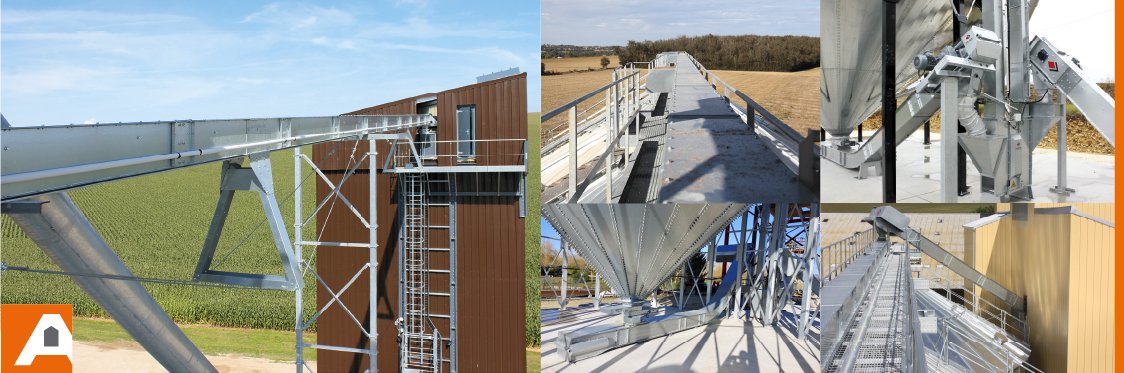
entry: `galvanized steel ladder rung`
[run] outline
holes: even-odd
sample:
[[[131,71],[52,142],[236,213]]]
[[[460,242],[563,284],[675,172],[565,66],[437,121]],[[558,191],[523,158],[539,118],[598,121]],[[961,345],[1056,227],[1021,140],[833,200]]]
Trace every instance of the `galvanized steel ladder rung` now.
[[[401,368],[427,372],[438,372],[442,370],[442,362],[449,362],[452,371],[456,371],[456,339],[455,280],[456,276],[455,255],[455,229],[434,227],[431,223],[429,196],[430,188],[448,184],[451,194],[454,190],[452,177],[447,181],[433,180],[425,173],[405,173],[400,175],[399,197],[401,206],[400,267],[400,354]],[[431,229],[449,230],[449,250],[435,250],[429,247]],[[450,309],[448,314],[434,314],[431,310],[431,301],[433,297],[447,298]],[[435,291],[432,287],[431,274],[449,277],[448,292]],[[449,320],[451,334],[447,337],[442,335],[433,321],[434,317]],[[432,268],[433,262],[431,254],[449,256],[447,268]],[[449,202],[438,207],[448,207],[450,228],[455,224],[455,197],[450,197]],[[447,342],[451,352],[449,357],[442,356]]]

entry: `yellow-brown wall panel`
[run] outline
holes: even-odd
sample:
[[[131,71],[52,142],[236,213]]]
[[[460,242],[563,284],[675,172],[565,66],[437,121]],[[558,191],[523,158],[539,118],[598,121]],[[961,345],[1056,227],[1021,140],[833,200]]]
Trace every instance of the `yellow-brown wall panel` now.
[[[1114,350],[1113,332],[1114,328],[1113,308],[1115,288],[1114,284],[1115,240],[1112,228],[1086,218],[1072,216],[1071,221],[1070,239],[1071,265],[1070,290],[1069,338],[1071,342],[1068,346],[1069,359],[1068,372],[1113,372]],[[1090,204],[1077,207],[1083,212],[1107,220],[1111,218],[1106,209],[1107,204]]]
[[[1114,265],[1115,247],[1113,228],[1087,218],[1066,214],[1032,213],[1027,222],[1015,221],[1012,217],[974,228],[965,228],[965,259],[986,275],[1014,291],[1027,297],[1028,325],[1032,350],[1031,363],[1048,372],[1110,372],[1114,361],[1113,346]],[[1073,204],[1080,212],[1114,223],[1114,210],[1112,204]],[[1034,204],[1037,209],[1070,206],[1065,204]],[[1010,211],[1010,204],[999,204],[998,211]],[[987,299],[995,301],[993,297],[983,295]]]

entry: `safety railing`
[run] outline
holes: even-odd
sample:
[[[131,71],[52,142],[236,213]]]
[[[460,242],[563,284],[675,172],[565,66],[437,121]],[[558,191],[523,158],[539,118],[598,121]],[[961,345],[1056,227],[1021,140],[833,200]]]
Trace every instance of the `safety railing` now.
[[[592,127],[604,122],[609,103],[613,102],[612,97],[602,97],[601,94],[615,88],[620,89],[623,93],[617,101],[634,95],[641,96],[646,94],[638,88],[646,87],[647,71],[652,66],[652,62],[633,62],[619,68],[614,69],[611,82],[541,115],[542,139],[542,152],[547,153],[564,146],[567,142],[568,119],[575,119],[579,134],[587,132]],[[568,118],[560,115],[564,113],[570,114],[574,118]]]
[[[821,277],[825,283],[835,279],[848,265],[856,260],[864,251],[869,245],[877,239],[877,235],[873,228],[858,232],[846,238],[826,246],[821,249]]]
[[[598,176],[598,172],[590,172],[583,181],[578,182],[578,165],[595,159],[594,170],[604,168],[607,179],[611,181],[615,162],[614,152],[620,144],[621,139],[627,133],[629,128],[635,126],[634,131],[638,131],[638,118],[641,101],[646,94],[645,87],[647,74],[642,74],[639,66],[643,64],[630,63],[613,71],[611,82],[542,115],[541,119],[544,135],[543,155],[541,169],[544,184],[549,184],[565,176],[568,182],[565,194],[545,197],[551,200],[576,200],[578,185],[587,185]],[[624,158],[627,164],[633,144],[627,143],[623,147],[625,151]],[[606,95],[604,100],[586,101],[602,94]],[[613,191],[608,187],[606,195],[611,196]],[[589,105],[583,109],[582,104]],[[565,118],[559,116],[566,113]]]
[[[956,363],[961,364],[972,371],[1044,373],[1041,369],[1022,359],[1015,358],[1010,351],[996,345],[997,340],[985,340],[974,334],[964,330],[947,320],[940,320],[939,339],[940,349],[938,363],[943,366],[949,366],[953,365],[952,355],[956,356]],[[993,346],[984,348],[983,352],[990,356],[984,356],[978,348],[965,348],[953,342],[953,336],[969,342],[972,346]],[[1004,366],[997,366],[996,362],[1003,362]]]
[[[526,167],[528,158],[527,149],[527,141],[523,139],[488,139],[466,140],[440,140],[418,141],[414,139],[404,140],[393,142],[389,153],[385,159],[379,159],[387,169],[403,167],[454,165],[503,166],[521,166]]]
[[[823,326],[822,339],[822,346],[827,346],[826,353],[822,355],[822,359],[825,363],[830,362],[832,358],[841,347],[842,343],[842,338],[870,289],[873,280],[882,264],[887,258],[890,246],[889,242],[876,243],[876,247],[871,247],[874,252],[870,255],[876,255],[874,263],[863,275],[836,313],[832,323]]]
[[[903,326],[903,338],[901,342],[903,354],[902,371],[907,372],[922,373],[926,371],[925,364],[925,350],[918,311],[920,308],[917,300],[914,296],[915,292],[912,275],[911,277],[911,260],[900,260],[901,266],[898,270],[905,274],[905,285],[898,288],[902,290],[899,299],[903,299],[904,311],[908,313],[908,318]]]
[[[747,95],[723,80],[717,75],[711,72],[691,55],[688,54],[690,60],[715,90],[721,96],[741,115],[746,116],[746,122],[752,129],[759,124],[778,136],[787,148],[794,153],[799,153],[799,145],[805,137],[779,119]],[[745,103],[745,108],[734,104],[735,100],[739,100]],[[761,121],[756,120],[756,115],[761,115]]]
[[[1029,336],[1028,325],[1025,320],[1012,314],[1005,309],[989,301],[985,298],[968,289],[952,286],[951,282],[946,279],[929,279],[931,288],[943,288],[946,300],[962,306],[973,313],[1021,341],[1027,341]],[[963,289],[963,296],[953,290]]]

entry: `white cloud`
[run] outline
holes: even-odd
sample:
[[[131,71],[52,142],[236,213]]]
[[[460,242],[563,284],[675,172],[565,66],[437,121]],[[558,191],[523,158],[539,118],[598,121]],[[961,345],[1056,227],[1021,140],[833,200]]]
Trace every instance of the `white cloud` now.
[[[272,3],[267,5],[262,9],[243,18],[242,23],[261,23],[292,30],[346,26],[354,24],[356,20],[355,16],[351,14],[333,7],[329,8],[305,4],[292,4]]]
[[[98,122],[96,118],[91,117],[83,122],[83,124],[88,124],[86,125],[93,124],[97,124]]]

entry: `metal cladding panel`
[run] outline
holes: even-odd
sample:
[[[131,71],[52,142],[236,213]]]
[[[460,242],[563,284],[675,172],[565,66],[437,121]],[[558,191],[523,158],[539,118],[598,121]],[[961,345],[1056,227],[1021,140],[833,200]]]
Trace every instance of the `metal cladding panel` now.
[[[575,248],[606,280],[617,293],[633,300],[642,300],[657,289],[660,284],[680,267],[689,256],[697,251],[740,213],[745,210],[745,205],[737,204],[698,205],[678,204],[655,204],[651,205],[629,204],[609,205],[587,204],[553,204],[542,207],[544,215],[567,243]]]
[[[1114,321],[1111,310],[1115,290],[1111,280],[1114,275],[1114,230],[1096,221],[1070,214],[1031,213],[1027,221],[1004,218],[976,228],[966,228],[965,249],[975,261],[975,267],[988,276],[1027,298],[1027,321],[1032,349],[1031,363],[1047,372],[1078,371],[1111,371],[1113,342],[1111,332]],[[1036,210],[1044,206],[1053,204],[1035,204]],[[1007,206],[1000,204],[1001,212]]]
[[[878,109],[881,101],[881,86],[882,0],[857,0],[849,1],[821,0],[821,123],[824,129],[833,136],[847,136],[865,119]],[[917,71],[910,61],[918,54],[948,44],[952,38],[952,9],[949,1],[911,1],[897,3],[896,68],[896,84],[898,92],[902,92],[907,84],[917,77]]]
[[[1068,312],[1068,364],[1066,372],[1112,372],[1114,368],[1114,347],[1115,261],[1116,250],[1114,228],[1093,220],[1071,215],[1069,236],[1070,242],[1070,287],[1068,304],[1075,305]],[[1112,210],[1113,204],[1097,204],[1100,206],[1088,206],[1094,204],[1080,204],[1078,209],[1085,213],[1094,214],[1088,210]]]
[[[459,369],[463,371],[489,371],[520,372],[526,369],[524,348],[525,314],[524,219],[519,217],[518,199],[511,197],[462,197],[457,200],[458,323]],[[398,253],[395,245],[398,238],[396,182],[393,174],[378,175],[379,225],[378,311],[377,316],[379,371],[398,371],[398,342],[394,321],[398,316]],[[317,247],[316,270],[332,288],[338,291],[368,259],[367,248]],[[336,304],[324,311],[317,324],[317,343],[366,349],[366,341],[355,322]],[[344,206],[337,204],[329,217],[327,205],[317,216],[317,227],[324,227],[321,241],[337,242],[365,242],[368,232]],[[362,371],[369,366],[366,355],[320,349],[317,361],[317,371]],[[362,322],[366,323],[368,315],[368,278],[364,273],[339,299]],[[369,174],[355,174],[341,188],[345,196],[367,217]],[[490,179],[473,180],[465,177],[458,184],[458,192],[503,188]],[[430,225],[444,225],[448,222],[447,207],[431,207]],[[434,297],[429,308],[434,314],[449,314],[449,302]],[[435,229],[430,232],[430,242],[436,246],[445,245],[449,238],[446,231]],[[448,292],[447,277],[432,275],[432,291]],[[322,307],[332,299],[321,284],[317,286],[317,308]],[[432,254],[432,268],[448,268],[448,255]],[[445,319],[433,318],[443,336],[450,336],[449,323]],[[330,191],[322,182],[317,185],[317,198],[324,198]],[[329,178],[338,185],[342,173],[329,171]]]
[[[518,372],[526,370],[524,343],[525,334],[524,219],[519,217],[519,200],[513,197],[464,197],[457,199],[459,369],[467,371],[491,371]],[[477,139],[527,139],[526,91],[526,73],[438,93],[438,141],[456,140],[456,105],[477,105]],[[397,200],[397,178],[391,174],[378,174],[379,217],[378,370],[398,371],[398,344],[394,321],[398,316]],[[359,248],[317,247],[317,270],[328,284],[338,290],[367,260],[368,250]],[[318,343],[365,348],[367,344],[354,321],[338,305],[332,305],[318,321]],[[368,149],[367,142],[362,140],[353,150],[354,140],[314,145],[312,159],[338,185],[343,170],[353,166]],[[338,202],[329,219],[327,206],[317,215],[317,227],[323,227],[322,242],[366,242],[368,231]],[[477,165],[521,164],[522,143],[517,140],[477,146]],[[514,175],[462,175],[457,187],[460,193],[511,191],[519,185]],[[368,367],[367,355],[319,350],[318,371],[362,371]],[[340,299],[364,323],[368,310],[368,278],[363,274]],[[369,174],[353,175],[341,190],[353,205],[367,216]],[[435,95],[425,94],[356,111],[348,114],[415,114],[418,99]],[[443,225],[448,217],[446,207],[432,207],[430,215],[431,225]],[[446,230],[431,230],[429,242],[445,246],[449,239]],[[449,314],[449,302],[434,298],[431,313]],[[447,277],[432,277],[434,292],[448,291]],[[332,297],[318,284],[317,307],[325,305]],[[435,323],[444,337],[450,335],[449,322],[435,317]],[[432,268],[447,268],[448,256],[435,255]],[[454,143],[439,145],[439,155],[455,155]],[[322,199],[331,191],[322,183],[317,184],[318,199]],[[390,147],[382,140],[377,145],[381,161]],[[452,165],[452,157],[441,157],[443,165]]]
[[[437,111],[438,161],[438,166],[455,166],[457,122],[455,113],[459,105],[476,105],[476,137],[479,141],[476,145],[476,165],[523,165],[523,148],[528,129],[526,73],[457,88],[435,94],[425,94],[352,112],[347,115],[404,114],[417,114],[417,99],[437,96]],[[347,146],[335,146],[331,143],[313,145],[313,158],[322,169],[342,170],[368,150],[367,143],[359,144],[355,158],[351,157],[351,142],[345,142]],[[384,160],[390,146],[384,141],[378,144],[380,160]],[[510,141],[491,141],[487,140],[514,140]]]
[[[330,142],[313,145],[313,153],[312,158],[319,167],[324,170],[344,170],[354,165],[369,149],[367,141],[363,141],[352,152],[354,141],[340,141]],[[389,103],[352,112],[344,115],[394,115],[417,114],[416,99],[430,95],[421,95]],[[380,159],[384,159],[390,148],[386,141],[380,141],[377,146]],[[361,169],[368,169],[365,164]]]
[[[439,143],[438,148],[439,155],[456,155],[457,125],[456,111],[459,106],[468,105],[476,105],[476,139],[481,140],[526,140],[528,128],[526,73],[441,92],[437,95],[438,111],[438,125],[437,134]],[[476,144],[476,165],[518,165],[523,164],[524,141],[481,141]],[[438,160],[440,166],[455,166],[455,157],[440,156]]]

